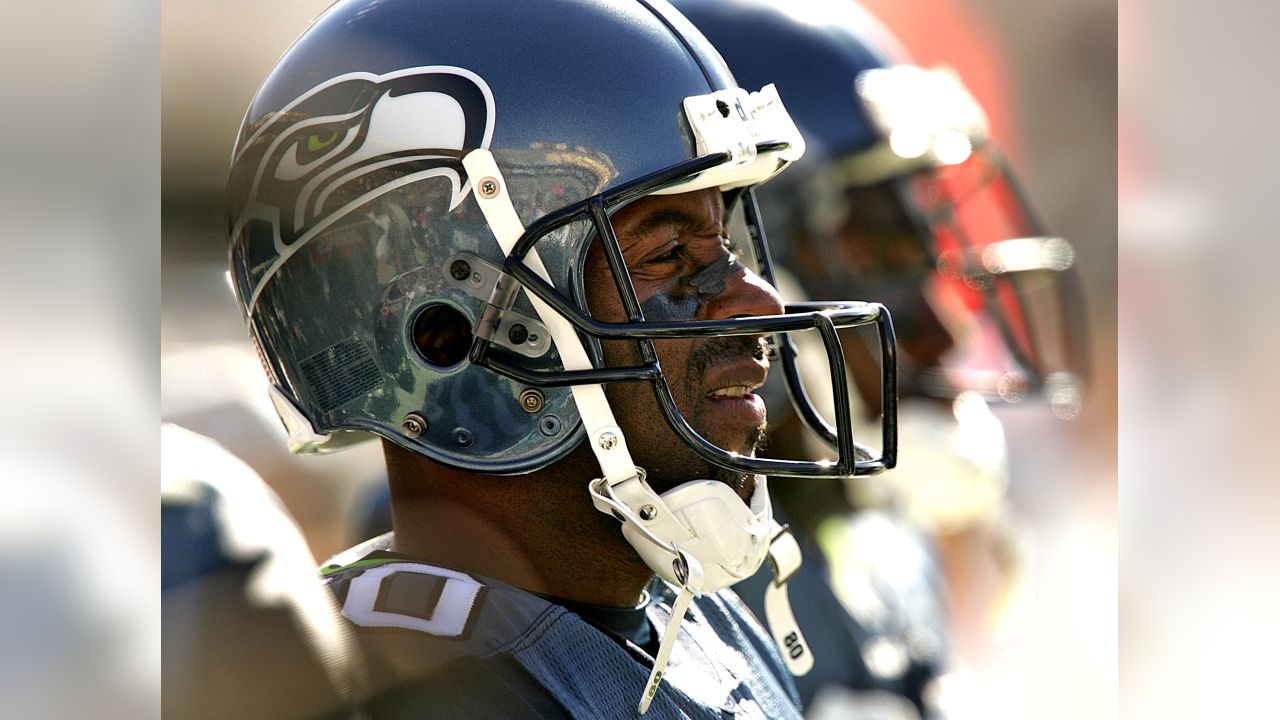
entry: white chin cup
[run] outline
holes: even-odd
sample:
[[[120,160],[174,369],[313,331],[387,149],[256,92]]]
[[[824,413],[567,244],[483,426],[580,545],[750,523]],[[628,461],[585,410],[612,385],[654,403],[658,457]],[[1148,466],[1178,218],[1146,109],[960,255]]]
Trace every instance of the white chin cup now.
[[[641,514],[628,517],[622,527],[623,534],[650,568],[667,582],[689,589],[696,594],[711,593],[727,587],[753,575],[761,565],[769,549],[772,514],[765,478],[757,475],[755,490],[748,505],[725,483],[709,480],[698,480],[682,484],[658,496],[661,502],[653,522],[646,522]],[[656,522],[664,512],[676,523]],[[651,534],[664,541],[667,548],[652,541]]]

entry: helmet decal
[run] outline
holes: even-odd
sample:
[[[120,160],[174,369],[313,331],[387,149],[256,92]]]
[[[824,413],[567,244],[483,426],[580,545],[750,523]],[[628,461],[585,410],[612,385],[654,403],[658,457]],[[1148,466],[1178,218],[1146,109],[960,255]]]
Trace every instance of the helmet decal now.
[[[248,277],[238,278],[250,313],[263,286],[298,248],[343,215],[396,188],[433,177],[444,178],[451,186],[449,210],[456,208],[470,190],[460,159],[469,150],[489,147],[494,127],[494,97],[484,80],[466,69],[448,66],[407,68],[382,75],[360,72],[345,74],[321,83],[245,130],[235,152],[233,163],[246,176],[230,178],[235,222],[231,235],[247,258]]]

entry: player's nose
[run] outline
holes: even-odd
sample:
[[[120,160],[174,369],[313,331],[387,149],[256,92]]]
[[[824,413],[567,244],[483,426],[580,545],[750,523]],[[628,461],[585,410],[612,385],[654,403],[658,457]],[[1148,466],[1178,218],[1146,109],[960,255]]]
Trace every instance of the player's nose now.
[[[706,306],[706,316],[710,319],[726,319],[747,316],[781,315],[784,311],[783,303],[776,289],[761,277],[743,266],[726,281],[723,292],[713,298]]]

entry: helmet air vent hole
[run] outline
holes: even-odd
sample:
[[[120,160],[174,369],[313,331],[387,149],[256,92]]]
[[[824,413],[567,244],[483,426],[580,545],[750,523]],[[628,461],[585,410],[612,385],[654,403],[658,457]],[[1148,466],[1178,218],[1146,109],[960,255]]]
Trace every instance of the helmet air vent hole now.
[[[721,116],[727,118],[730,112],[728,104],[722,100],[716,100],[716,107]]]
[[[413,324],[412,337],[414,346],[426,362],[438,368],[450,368],[462,362],[467,357],[472,343],[473,333],[469,320],[461,311],[447,304],[438,303],[426,306],[418,314]]]

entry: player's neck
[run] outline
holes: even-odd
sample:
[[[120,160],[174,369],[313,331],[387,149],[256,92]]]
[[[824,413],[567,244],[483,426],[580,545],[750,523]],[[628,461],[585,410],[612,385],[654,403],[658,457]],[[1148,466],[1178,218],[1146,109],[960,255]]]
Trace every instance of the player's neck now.
[[[617,521],[594,509],[585,487],[591,476],[590,464],[569,458],[550,469],[520,476],[496,477],[459,472],[390,446],[386,453],[392,492],[396,551],[447,567],[490,577],[530,591],[584,603],[614,607],[634,607],[652,574],[621,535]]]

